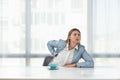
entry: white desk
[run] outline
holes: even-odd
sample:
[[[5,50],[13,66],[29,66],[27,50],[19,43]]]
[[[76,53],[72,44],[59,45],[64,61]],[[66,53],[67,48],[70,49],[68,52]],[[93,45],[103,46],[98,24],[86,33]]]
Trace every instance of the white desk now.
[[[86,80],[90,79],[93,80],[93,79],[97,80],[95,79],[120,79],[120,68],[110,67],[103,67],[87,68],[70,68],[60,67],[59,70],[49,70],[48,67],[0,67],[0,79],[3,80],[45,80],[43,79],[47,80],[45,79],[50,80],[48,79],[53,80],[59,80],[63,79],[68,80],[73,80],[78,79],[76,80],[83,79],[88,79]]]

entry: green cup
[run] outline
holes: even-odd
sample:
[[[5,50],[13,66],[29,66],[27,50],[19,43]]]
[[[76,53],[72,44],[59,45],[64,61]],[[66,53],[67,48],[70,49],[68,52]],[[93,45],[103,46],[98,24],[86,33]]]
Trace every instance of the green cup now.
[[[49,67],[50,70],[55,70],[59,67],[58,66],[57,64],[50,63],[52,64],[49,64],[50,69]]]

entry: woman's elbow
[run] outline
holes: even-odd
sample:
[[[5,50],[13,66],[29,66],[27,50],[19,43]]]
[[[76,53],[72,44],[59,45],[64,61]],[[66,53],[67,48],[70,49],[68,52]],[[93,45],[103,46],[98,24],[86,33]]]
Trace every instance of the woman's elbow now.
[[[94,68],[94,61],[92,59],[90,62],[89,60],[90,66],[90,68]]]

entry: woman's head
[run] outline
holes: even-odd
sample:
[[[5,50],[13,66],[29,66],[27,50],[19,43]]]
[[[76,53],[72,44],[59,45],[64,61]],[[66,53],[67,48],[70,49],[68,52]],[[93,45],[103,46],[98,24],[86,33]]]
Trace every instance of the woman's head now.
[[[78,44],[80,44],[81,34],[80,30],[76,28],[74,28],[70,30],[68,34],[66,42],[69,44],[72,42]]]

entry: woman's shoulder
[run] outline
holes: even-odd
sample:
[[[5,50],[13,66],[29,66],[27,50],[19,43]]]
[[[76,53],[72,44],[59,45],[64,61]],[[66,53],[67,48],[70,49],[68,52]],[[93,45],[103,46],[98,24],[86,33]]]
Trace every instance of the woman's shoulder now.
[[[78,47],[78,50],[80,53],[86,51],[85,46],[80,44]]]
[[[79,43],[78,48],[85,49],[85,46],[81,44],[80,45]]]

